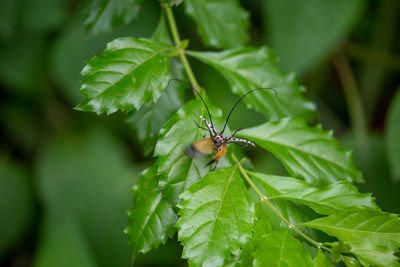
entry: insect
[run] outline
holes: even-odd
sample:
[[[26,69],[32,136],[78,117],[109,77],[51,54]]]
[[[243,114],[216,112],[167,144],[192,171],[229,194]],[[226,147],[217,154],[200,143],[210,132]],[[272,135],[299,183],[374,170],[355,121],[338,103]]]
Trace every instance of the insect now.
[[[207,163],[207,166],[214,164],[212,170],[213,172],[216,168],[219,160],[224,157],[227,152],[227,145],[231,143],[250,145],[256,148],[256,145],[251,141],[235,137],[236,133],[244,128],[240,128],[234,131],[234,133],[229,137],[224,137],[223,133],[225,130],[230,117],[233,111],[241,101],[243,98],[257,90],[272,90],[276,93],[275,89],[271,88],[259,88],[252,90],[241,97],[237,101],[233,106],[228,115],[225,121],[224,127],[220,133],[215,128],[213,123],[211,114],[204,100],[197,90],[192,86],[192,88],[200,98],[207,110],[209,116],[210,122],[204,117],[198,114],[194,114],[198,117],[204,122],[206,128],[200,125],[195,121],[196,126],[201,129],[208,131],[210,137],[201,139],[192,143],[186,150],[186,155],[192,158],[200,157],[216,152],[216,153],[212,160]]]

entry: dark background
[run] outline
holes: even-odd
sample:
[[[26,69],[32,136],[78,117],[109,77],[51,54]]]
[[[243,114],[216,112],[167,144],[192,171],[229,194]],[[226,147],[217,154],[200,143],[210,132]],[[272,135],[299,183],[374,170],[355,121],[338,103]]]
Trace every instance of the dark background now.
[[[132,207],[130,189],[137,180],[141,171],[153,162],[151,155],[135,136],[135,132],[125,121],[125,114],[118,112],[110,116],[85,113],[72,109],[81,99],[79,93],[80,71],[88,59],[102,51],[107,42],[121,36],[149,37],[156,26],[160,12],[158,1],[144,1],[139,17],[129,24],[116,29],[112,33],[88,36],[84,30],[83,2],[70,0],[1,0],[0,6],[0,266],[129,266],[131,257],[128,242],[122,231],[128,223],[126,211]],[[322,123],[325,129],[334,129],[334,133],[344,147],[354,149],[356,166],[363,171],[366,183],[358,186],[362,192],[372,192],[381,208],[394,213],[400,213],[400,177],[394,176],[387,157],[386,126],[388,110],[400,83],[400,48],[399,21],[400,1],[392,0],[367,1],[277,0],[246,0],[241,3],[251,14],[250,45],[267,45],[275,49],[283,70],[296,72],[307,89],[306,96],[317,104],[318,116],[314,123]],[[237,97],[231,93],[222,77],[212,69],[194,60],[192,65],[199,82],[207,91],[213,102],[227,112]],[[181,252],[176,240],[169,240],[167,245],[137,259],[135,266],[167,266],[186,265],[179,258]],[[357,128],[357,122],[351,123],[349,111],[354,103],[346,102],[344,82],[350,79],[355,81],[353,87],[359,92],[366,120],[366,130]],[[189,49],[205,50],[196,32],[196,25],[184,12],[184,7],[174,8],[182,37],[190,39]],[[283,167],[275,158],[261,150],[248,151],[256,170],[285,175]],[[249,127],[265,121],[262,115],[246,109],[242,104],[230,120],[231,128]]]

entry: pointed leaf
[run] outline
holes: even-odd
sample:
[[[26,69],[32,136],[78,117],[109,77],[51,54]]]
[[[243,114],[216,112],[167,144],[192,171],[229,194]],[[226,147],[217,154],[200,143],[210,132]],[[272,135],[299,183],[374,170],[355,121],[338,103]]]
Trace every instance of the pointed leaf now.
[[[330,262],[322,251],[323,250],[319,249],[317,254],[316,256],[313,260],[314,267],[334,267],[331,262]]]
[[[389,109],[385,132],[386,138],[386,146],[389,157],[388,157],[392,173],[392,177],[394,181],[400,181],[400,142],[398,141],[400,134],[400,88],[393,99]]]
[[[397,215],[366,208],[353,208],[342,212],[301,224],[300,225],[314,228],[336,237],[341,241],[350,246],[350,252],[356,255],[360,262],[366,265],[391,266],[398,266],[394,263],[400,259],[392,255],[400,246],[400,221]]]
[[[237,267],[241,266],[243,267],[252,266],[253,258],[252,254],[255,250],[259,241],[261,240],[263,236],[272,231],[271,223],[267,215],[264,211],[259,202],[255,209],[256,219],[253,225],[253,232],[251,237],[237,255],[235,255],[227,266],[232,267]]]
[[[137,16],[142,0],[91,0],[89,4],[85,8],[85,24],[86,28],[89,33],[94,35],[103,32],[109,32],[114,28],[128,23]]]
[[[142,105],[151,101],[156,102],[161,95],[168,82],[169,68],[170,63],[169,54],[170,47],[164,44],[158,43],[147,39],[126,37],[128,38],[120,38],[108,43],[107,47],[99,57],[95,57],[91,59],[82,71],[83,79],[80,92],[86,98],[76,107],[81,110],[95,112],[99,114],[105,111],[109,114],[118,110],[127,111],[134,109],[139,110]]]
[[[125,233],[129,236],[129,241],[133,249],[134,253],[145,253],[154,248],[156,248],[161,244],[166,242],[167,238],[172,236],[176,230],[175,225],[177,221],[177,216],[168,201],[162,198],[162,191],[158,186],[159,178],[157,175],[157,169],[154,164],[153,166],[143,172],[140,181],[133,187],[134,208],[128,212],[130,224],[125,230]]]
[[[317,212],[325,215],[334,214],[345,209],[358,206],[363,206],[375,209],[379,209],[370,194],[361,194],[355,186],[346,181],[339,181],[322,188],[314,187],[303,181],[294,178],[288,177],[269,175],[261,173],[248,172],[252,178],[257,180],[270,194],[270,198],[275,199],[284,199],[294,201],[309,206]]]
[[[164,193],[167,198],[174,203],[178,203],[178,197],[185,189],[205,175],[211,168],[205,165],[212,157],[194,158],[189,158],[185,153],[185,149],[193,142],[200,139],[205,135],[209,135],[207,131],[200,129],[195,125],[194,120],[203,123],[194,115],[197,113],[202,115],[208,119],[208,115],[202,102],[198,99],[194,99],[186,104],[180,109],[172,117],[163,127],[160,132],[156,146],[154,156],[158,156],[158,174],[162,176],[160,180],[160,185],[165,187]],[[219,119],[222,115],[221,111],[217,109],[205,99],[212,115],[217,128],[221,124]],[[217,166],[221,167],[229,165],[225,156]]]
[[[128,115],[127,122],[136,132],[138,139],[144,143],[146,153],[153,149],[158,133],[162,127],[168,120],[183,104],[183,98],[184,88],[179,84],[169,85],[162,94],[158,101],[142,107],[139,111],[133,112]]]
[[[232,253],[237,254],[240,248],[250,238],[254,213],[254,205],[250,195],[239,173],[237,166],[233,166],[209,173],[204,178],[193,184],[181,195],[183,201],[178,205],[180,209],[179,215],[181,216],[177,224],[179,231],[178,236],[184,247],[182,257],[189,259],[189,264],[193,266],[221,266],[227,261],[227,257]]]
[[[301,94],[305,91],[304,87],[300,86],[297,79],[293,73],[283,73],[279,70],[276,58],[271,50],[264,47],[260,48],[254,48],[248,47],[240,49],[233,49],[221,52],[200,52],[188,51],[187,53],[212,66],[223,75],[230,85],[233,92],[241,96],[250,91],[256,88],[265,87],[273,87],[276,91],[278,96],[271,90],[256,91],[244,99],[244,102],[250,107],[262,113],[268,118],[274,120],[288,116],[296,116],[310,118],[314,115],[315,109],[314,104],[305,100]]]
[[[312,128],[308,126],[304,120],[295,118],[284,118],[279,121],[266,123],[256,127],[245,129],[240,132],[240,136],[248,139],[265,149],[271,152],[282,161],[289,173],[295,177],[305,179],[308,183],[321,185],[331,183],[340,180],[347,180],[351,182],[355,181],[359,182],[363,181],[362,175],[354,166],[351,152],[341,149],[339,145],[330,132],[323,131],[320,126]]]
[[[162,12],[158,23],[156,29],[152,35],[151,39],[156,42],[164,43],[169,45],[173,45],[173,43],[171,39],[168,27],[167,22],[165,18],[164,12]]]
[[[309,266],[313,266],[310,255],[308,253],[303,247],[301,243],[291,235],[290,231],[288,230],[276,231],[272,232],[263,237],[258,243],[257,248],[253,254],[254,258],[253,265],[254,267],[263,266],[282,266],[289,267],[291,266],[296,267]]]
[[[247,42],[248,37],[249,15],[247,11],[241,8],[237,0],[184,0],[186,13],[190,15],[197,23],[199,33],[203,40],[206,46],[212,46],[218,48],[230,48],[242,46]]]

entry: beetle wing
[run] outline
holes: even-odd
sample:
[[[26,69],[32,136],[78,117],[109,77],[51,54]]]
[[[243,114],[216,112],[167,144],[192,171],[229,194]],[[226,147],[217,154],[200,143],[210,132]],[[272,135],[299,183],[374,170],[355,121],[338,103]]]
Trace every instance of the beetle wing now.
[[[213,152],[213,142],[211,138],[204,138],[197,141],[196,141],[189,146],[186,151],[187,156],[192,157],[190,158],[195,158],[204,156]]]
[[[225,144],[221,149],[213,158],[210,162],[207,163],[207,165],[213,164],[213,163],[218,161],[222,158],[224,157],[227,152],[227,147]]]

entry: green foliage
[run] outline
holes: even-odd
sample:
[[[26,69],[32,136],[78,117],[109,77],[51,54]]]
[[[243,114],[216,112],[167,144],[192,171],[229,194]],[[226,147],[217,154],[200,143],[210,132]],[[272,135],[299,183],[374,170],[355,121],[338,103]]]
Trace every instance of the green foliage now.
[[[171,47],[147,39],[125,38],[119,38],[108,44],[106,48],[100,57],[92,58],[82,71],[83,79],[80,91],[86,97],[76,108],[86,111],[92,111],[99,114],[105,111],[109,114],[119,110],[130,111],[133,109],[139,110],[142,105],[150,101],[157,101],[168,82],[169,68],[170,59],[168,53]]]
[[[306,266],[313,266],[311,258],[300,242],[292,237],[289,230],[285,230],[279,231],[274,231],[264,236],[257,244],[256,249],[253,254],[254,258],[253,266],[257,267],[266,266],[297,266],[301,267]]]
[[[400,90],[398,90],[392,101],[389,111],[388,119],[386,129],[386,139],[387,141],[386,146],[389,158],[389,162],[391,165],[392,174],[392,178],[396,181],[400,181],[400,144],[399,140],[400,132]]]
[[[317,126],[313,128],[307,126],[304,120],[295,118],[285,118],[278,121],[266,123],[256,127],[243,130],[240,134],[242,137],[250,139],[263,148],[271,152],[282,161],[289,173],[295,177],[303,179],[309,183],[318,185],[331,183],[340,180],[363,182],[361,174],[353,165],[351,153],[340,148],[338,143],[332,135],[332,132],[324,132],[321,126]]]
[[[222,266],[227,259],[225,258],[231,253],[236,254],[241,246],[245,244],[250,237],[254,215],[254,205],[248,192],[240,176],[237,166],[223,169],[210,173],[191,186],[181,195],[182,201],[178,206],[180,210],[179,214],[180,218],[177,224],[179,231],[178,237],[184,246],[182,257],[189,259],[190,266]]]
[[[184,152],[188,145],[195,140],[201,139],[207,132],[201,129],[197,128],[194,122],[195,117],[193,115],[197,113],[207,117],[208,115],[204,106],[200,100],[196,99],[188,102],[176,113],[171,118],[160,131],[154,153],[154,156],[158,157],[157,161],[158,169],[158,175],[161,175],[160,183],[164,188],[165,197],[176,204],[179,196],[186,188],[209,172],[210,168],[204,166],[209,159],[203,158],[197,158],[193,159],[186,156]],[[221,111],[212,105],[207,100],[209,108],[213,115],[214,120],[217,124],[221,123]],[[218,164],[222,166],[226,166],[230,164],[224,160]],[[196,119],[198,122],[200,125],[200,120]]]
[[[313,260],[314,267],[333,267],[332,263],[330,262],[324,254],[320,248],[316,256]]]
[[[164,91],[161,96],[157,103],[153,103],[142,107],[138,112],[132,112],[128,117],[127,122],[136,132],[139,140],[145,143],[146,152],[150,152],[153,148],[156,140],[157,139],[157,135],[161,128],[165,123],[183,104],[183,87],[175,87],[171,85],[171,86]]]
[[[165,243],[168,237],[170,237],[176,232],[175,226],[177,219],[177,217],[170,204],[162,196],[162,190],[158,187],[159,179],[156,166],[152,166],[151,168],[147,169],[142,173],[142,177],[139,182],[135,185],[132,191],[134,200],[134,209],[128,212],[131,224],[125,231],[129,237],[130,243],[134,251],[138,253],[145,253],[154,248],[157,248],[161,243]]]
[[[302,93],[306,89],[299,85],[298,81],[293,73],[283,73],[279,70],[276,59],[273,52],[269,49],[264,47],[260,48],[255,48],[247,47],[245,48],[228,50],[220,52],[188,52],[188,54],[212,66],[223,75],[230,85],[233,93],[243,95],[253,89],[263,87],[272,87],[277,91],[278,97],[271,91],[258,91],[248,96],[244,101],[252,108],[264,114],[268,118],[274,120],[288,116],[296,116],[310,118],[313,116],[315,109],[314,105],[302,97]]]
[[[272,199],[284,199],[300,203],[309,206],[318,213],[326,215],[334,214],[343,210],[359,206],[363,206],[375,209],[379,209],[371,197],[371,194],[363,194],[359,193],[356,187],[346,181],[340,181],[330,184],[323,188],[314,187],[305,182],[289,177],[277,176],[269,175],[261,173],[249,172],[250,176],[255,179],[258,183],[266,189]]]
[[[248,13],[241,8],[237,1],[203,1],[185,0],[186,11],[196,22],[201,36],[206,46],[231,49],[217,52],[185,51],[190,40],[181,40],[171,8],[179,2],[161,3],[161,17],[151,39],[129,37],[119,38],[109,43],[100,56],[92,58],[82,71],[83,79],[80,91],[84,98],[77,108],[81,110],[108,114],[118,111],[131,111],[128,121],[136,132],[139,140],[146,144],[146,153],[154,149],[155,163],[143,172],[139,181],[132,190],[134,206],[128,213],[130,224],[126,230],[134,255],[155,249],[178,231],[178,239],[183,246],[182,258],[187,259],[191,266],[332,266],[323,252],[330,252],[332,262],[342,261],[350,267],[358,264],[395,266],[398,259],[394,254],[400,246],[400,225],[398,217],[381,211],[371,194],[361,194],[352,182],[364,182],[360,171],[355,168],[351,152],[341,148],[330,131],[323,131],[321,126],[311,127],[306,123],[315,116],[315,105],[303,97],[304,89],[293,73],[283,73],[278,67],[278,63],[273,51],[267,48],[241,47],[247,42]],[[256,91],[243,100],[248,106],[272,121],[239,132],[240,136],[250,140],[276,156],[290,173],[287,177],[247,171],[252,167],[249,161],[231,144],[225,157],[221,159],[217,170],[212,172],[206,164],[212,157],[190,158],[184,154],[188,145],[206,136],[210,137],[209,132],[196,126],[192,120],[204,125],[194,114],[200,114],[213,122],[216,129],[221,130],[224,124],[221,110],[212,104],[204,89],[200,87],[185,55],[191,56],[214,68],[227,80],[232,92],[241,96],[256,88],[273,87],[277,95],[272,90]],[[136,14],[139,7],[136,1],[94,1],[88,11],[87,24],[93,33],[130,21]],[[191,86],[201,94],[212,115],[212,121],[199,96],[185,102],[181,86],[169,85],[170,76],[184,80],[183,69]],[[349,18],[346,23],[338,26],[330,38],[337,39],[351,23]],[[310,62],[324,54],[327,48],[322,42]],[[231,131],[227,128],[224,136],[229,137]],[[120,13],[124,5],[130,8]],[[174,56],[179,57],[180,63],[176,63]],[[298,65],[307,66],[308,60]],[[54,202],[59,202],[57,194]]]
[[[229,48],[240,47],[246,44],[248,37],[249,15],[247,11],[240,7],[237,0],[186,0],[184,1],[186,13],[192,17],[197,23],[199,33],[202,38],[205,45],[220,48]],[[212,21],[215,23],[208,23]]]
[[[387,213],[372,209],[358,207],[356,208],[345,210],[339,213],[324,217],[302,224],[303,225],[318,229],[338,238],[350,247],[348,251],[356,255],[360,262],[365,265],[390,266],[397,266],[398,257],[393,256],[395,248],[400,246],[400,220],[397,215]]]
[[[128,23],[137,16],[142,0],[120,0],[116,1],[110,0],[91,0],[85,9],[85,26],[89,33],[94,34],[111,31],[115,27]]]

